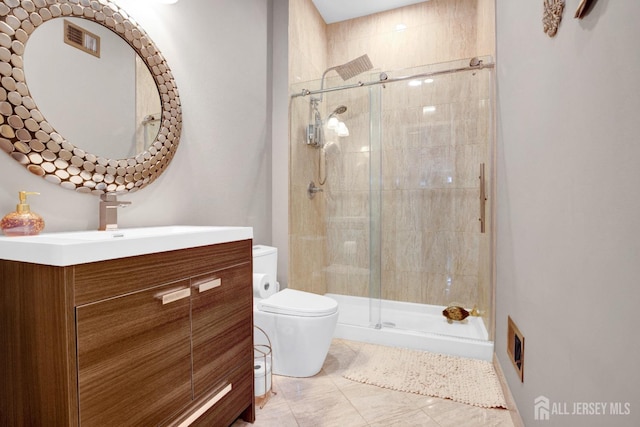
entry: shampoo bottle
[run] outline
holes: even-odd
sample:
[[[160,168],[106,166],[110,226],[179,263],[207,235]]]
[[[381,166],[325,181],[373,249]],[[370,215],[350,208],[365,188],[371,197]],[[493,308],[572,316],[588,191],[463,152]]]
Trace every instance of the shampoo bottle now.
[[[37,235],[44,227],[44,220],[38,215],[30,210],[30,206],[26,203],[27,195],[36,195],[40,193],[33,192],[19,191],[19,199],[20,203],[16,206],[16,211],[8,214],[0,221],[0,227],[6,236],[20,236]]]

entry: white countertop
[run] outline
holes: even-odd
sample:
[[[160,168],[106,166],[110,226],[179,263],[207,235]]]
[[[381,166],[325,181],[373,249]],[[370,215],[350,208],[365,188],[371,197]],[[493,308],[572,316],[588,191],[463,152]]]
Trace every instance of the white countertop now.
[[[43,233],[36,236],[0,237],[0,259],[58,266],[66,266],[126,257],[204,246],[253,238],[253,229],[249,227],[189,226],[176,225],[176,226],[130,228],[111,231],[83,231],[52,233]]]

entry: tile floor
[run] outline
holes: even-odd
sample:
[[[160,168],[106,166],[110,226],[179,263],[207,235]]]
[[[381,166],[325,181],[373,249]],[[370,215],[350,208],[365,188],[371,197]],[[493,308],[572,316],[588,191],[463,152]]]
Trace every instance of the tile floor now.
[[[354,427],[371,426],[382,427],[403,426],[420,427],[457,426],[475,426],[514,427],[509,411],[500,409],[485,409],[458,403],[448,400],[389,390],[348,380],[341,375],[355,357],[361,343],[334,338],[322,371],[312,378],[293,378],[273,375],[273,389],[277,394],[271,397],[262,410],[256,406],[256,421],[252,426],[303,427]],[[234,423],[233,427],[252,425],[239,420]]]

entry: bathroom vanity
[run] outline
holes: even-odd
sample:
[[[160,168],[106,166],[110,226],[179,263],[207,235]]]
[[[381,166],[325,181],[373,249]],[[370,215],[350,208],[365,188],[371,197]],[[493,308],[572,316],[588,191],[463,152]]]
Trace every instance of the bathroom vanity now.
[[[24,238],[0,238],[0,376],[0,425],[99,426],[153,425],[172,426],[193,425],[228,426],[239,416],[250,423],[255,420],[253,371],[252,230],[244,227],[175,227],[170,230],[136,229],[113,232],[58,233]]]

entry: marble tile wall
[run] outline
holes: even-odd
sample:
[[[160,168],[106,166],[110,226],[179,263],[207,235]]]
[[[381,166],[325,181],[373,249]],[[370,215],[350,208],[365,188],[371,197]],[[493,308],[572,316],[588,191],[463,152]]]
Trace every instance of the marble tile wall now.
[[[305,142],[305,127],[309,122],[310,110],[308,97],[291,99],[290,118],[289,217],[289,240],[290,258],[288,276],[288,287],[323,294],[327,292],[326,288],[325,273],[327,246],[325,223],[325,198],[321,196],[309,200],[306,189],[310,181],[318,182],[318,150],[307,146]],[[289,75],[290,93],[298,92],[303,89],[317,89],[304,83],[319,78],[326,67],[326,25],[311,0],[289,1]]]
[[[370,154],[369,150],[370,130],[369,107],[369,88],[354,89],[348,93],[329,94],[326,100],[329,106],[340,105],[347,105],[347,111],[339,117],[349,127],[349,137],[341,137],[328,134],[327,163],[327,184],[326,188],[328,252],[327,288],[329,292],[363,296],[369,296],[369,274],[370,262],[369,258],[370,230]]]
[[[432,0],[389,11],[328,25],[328,64],[341,64],[366,53],[376,68],[383,70],[401,69],[471,57],[478,55],[476,47],[478,12],[478,0]],[[400,32],[396,30],[397,24],[403,24],[406,28]]]
[[[382,91],[382,167],[381,174],[382,196],[382,298],[445,305],[455,301],[468,307],[478,303],[480,240],[478,233],[478,184],[479,164],[487,161],[487,146],[489,127],[488,70],[474,74],[468,73],[441,76],[419,86],[412,86],[405,82],[388,84]],[[368,296],[368,288],[354,283],[349,266],[360,272],[369,266],[369,166],[370,154],[368,145],[369,131],[368,116],[348,110],[345,114],[351,136],[337,140],[341,155],[327,157],[329,175],[326,198],[328,258],[331,278],[326,281],[329,292]],[[349,105],[353,98],[344,95],[341,101]],[[423,73],[426,69],[414,69],[412,73]]]
[[[495,0],[478,0],[478,14],[477,37],[477,56],[495,56],[495,46],[496,42],[495,33]]]
[[[414,87],[401,83],[386,86],[402,102],[386,102],[392,97],[384,97],[383,128],[389,131],[383,131],[382,188],[383,197],[382,228],[382,270],[383,298],[442,305],[454,302],[470,307],[477,304],[480,263],[480,237],[478,233],[478,186],[479,164],[487,160],[488,93],[481,94],[476,84],[489,76],[485,73],[462,73],[433,78],[433,82]],[[423,93],[422,98],[406,92]],[[405,117],[402,121],[397,121],[397,116]],[[440,99],[438,92],[447,95]]]
[[[317,175],[317,151],[294,141],[302,137],[309,111],[307,98],[297,98],[292,103],[291,196],[291,249],[290,285],[297,288],[363,296],[369,296],[369,208],[370,140],[369,90],[381,90],[382,155],[382,298],[444,305],[454,302],[489,310],[491,291],[487,253],[491,246],[478,233],[478,165],[490,156],[485,143],[490,132],[488,92],[490,88],[488,77],[470,74],[442,76],[418,86],[390,84],[384,89],[365,88],[324,94],[322,106],[324,116],[338,105],[346,105],[348,111],[338,117],[349,126],[350,134],[346,139],[327,132],[326,168],[328,176],[324,194],[310,203],[303,191],[310,176]],[[463,59],[492,52],[492,0],[434,0],[391,11],[326,26],[312,38],[310,28],[322,29],[310,0],[291,2],[290,20],[291,56],[290,62],[291,82],[297,88],[316,88],[302,82],[319,78],[326,67],[344,63],[366,53],[375,65],[373,73],[356,77],[354,81],[375,78],[380,70],[390,71]],[[329,72],[325,87],[348,84]],[[321,52],[324,44],[326,63],[322,63],[313,52]],[[407,27],[402,31],[394,31],[399,22]]]

